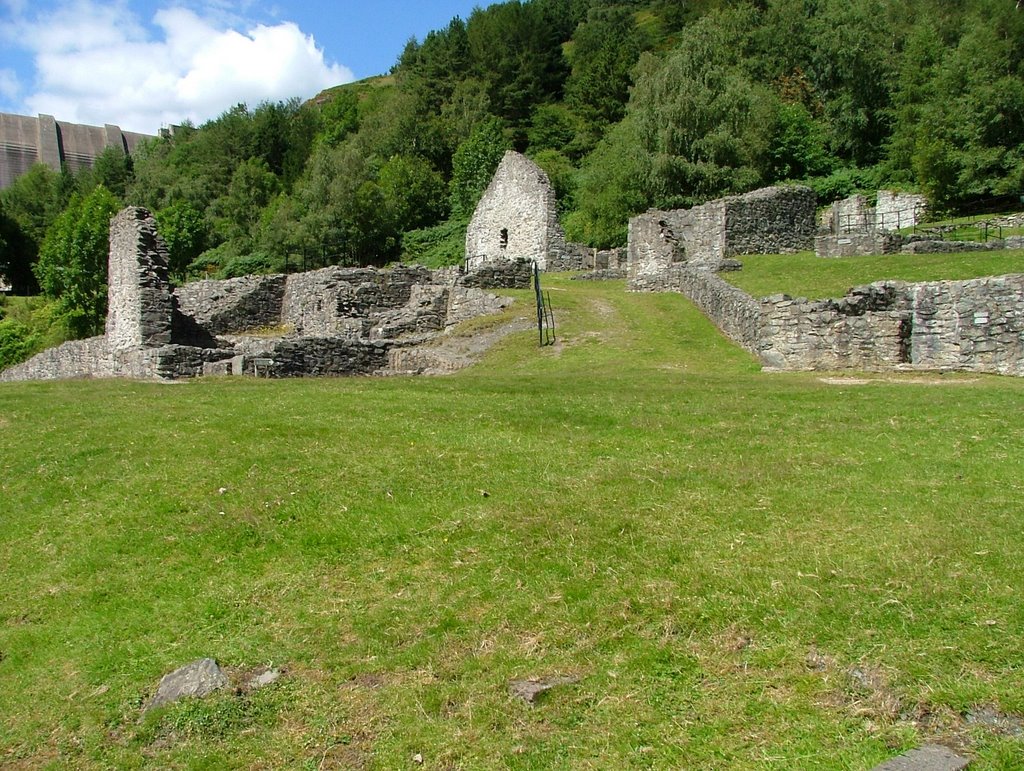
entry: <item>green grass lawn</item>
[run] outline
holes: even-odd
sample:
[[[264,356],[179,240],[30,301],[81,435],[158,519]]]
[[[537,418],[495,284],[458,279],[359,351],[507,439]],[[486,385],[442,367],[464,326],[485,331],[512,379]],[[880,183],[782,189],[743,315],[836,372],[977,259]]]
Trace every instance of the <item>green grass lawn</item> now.
[[[944,740],[975,756],[974,769],[1020,768],[1024,739],[1008,735],[1024,708],[1023,381],[1004,377],[913,376],[824,379],[820,373],[762,375],[751,357],[731,345],[680,295],[626,294],[623,283],[576,282],[548,280],[559,324],[559,344],[539,350],[531,333],[509,338],[475,367],[448,378],[260,380],[208,379],[177,385],[108,381],[0,385],[0,768],[703,768],[864,769],[927,740]],[[247,695],[224,694],[141,714],[161,675],[204,655],[236,669],[272,664],[287,670],[280,683]],[[558,675],[580,678],[528,707],[507,695],[510,679]],[[1007,716],[995,726],[966,720],[980,708]]]
[[[727,280],[756,297],[780,293],[815,299],[843,296],[850,287],[887,279],[896,279],[914,282],[937,280],[956,280],[1024,272],[1024,250],[1002,250],[990,252],[951,254],[898,254],[836,258],[818,258],[811,252],[777,255],[744,255],[742,271],[720,274]]]

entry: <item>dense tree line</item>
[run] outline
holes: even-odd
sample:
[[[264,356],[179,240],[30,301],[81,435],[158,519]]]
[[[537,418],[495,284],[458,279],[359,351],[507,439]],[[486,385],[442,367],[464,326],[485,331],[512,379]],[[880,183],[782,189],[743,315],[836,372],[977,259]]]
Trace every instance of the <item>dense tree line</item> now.
[[[568,237],[602,247],[623,243],[627,218],[651,206],[683,206],[785,180],[812,184],[822,202],[885,185],[925,191],[938,209],[953,210],[980,199],[1024,193],[1024,15],[1011,0],[738,0],[512,0],[481,9],[407,45],[389,76],[329,90],[313,101],[240,105],[199,127],[186,126],[141,148],[131,160],[110,152],[77,177],[35,167],[0,198],[0,268],[22,293],[40,289],[55,299],[75,335],[97,329],[102,316],[102,278],[89,284],[96,224],[113,205],[138,204],[153,209],[169,248],[176,278],[273,270],[305,250],[369,264],[404,258],[438,262],[459,260],[465,224],[504,150],[513,147],[529,154],[549,173],[558,191]]]

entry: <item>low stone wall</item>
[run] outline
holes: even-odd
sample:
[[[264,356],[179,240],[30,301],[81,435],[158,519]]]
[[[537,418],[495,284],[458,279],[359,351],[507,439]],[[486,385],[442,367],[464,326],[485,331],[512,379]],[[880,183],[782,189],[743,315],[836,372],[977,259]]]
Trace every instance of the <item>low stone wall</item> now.
[[[679,291],[696,304],[729,338],[758,357],[765,366],[778,369],[953,370],[1024,376],[1024,274],[959,281],[912,283],[885,281],[852,289],[843,298],[814,301],[780,295],[755,299],[708,270],[677,264],[655,285],[650,279],[630,285],[632,290]]]
[[[929,369],[950,369],[1024,376],[1024,274],[1015,274],[964,281],[930,282],[907,286],[907,292],[912,315],[911,354],[914,366]]]
[[[766,366],[778,369],[851,369],[869,370],[890,369],[910,363],[910,330],[903,286],[896,282],[882,282],[865,287],[855,288],[843,298],[815,301],[778,295],[760,299],[762,316],[758,355]]]
[[[573,242],[569,242],[562,253],[555,255],[549,255],[545,268],[545,272],[564,272],[588,270],[593,269],[595,260],[594,249],[583,244]]]
[[[875,255],[898,253],[903,246],[903,238],[897,234],[873,232],[849,232],[833,235],[822,235],[814,238],[814,248],[816,256],[826,258]]]
[[[83,340],[71,341],[41,352],[27,361],[8,368],[0,372],[0,381],[43,380],[112,376],[114,372],[106,337],[100,336]]]
[[[948,254],[999,250],[1005,248],[1005,244],[1001,241],[975,242],[931,240],[915,240],[904,244],[900,250],[904,253],[919,254],[923,253]]]
[[[534,263],[530,260],[523,259],[512,261],[500,261],[481,264],[468,273],[458,279],[457,283],[462,286],[484,289],[499,288],[517,289],[528,288],[532,285],[534,270]]]
[[[623,248],[600,250],[577,243],[568,243],[565,254],[557,258],[549,258],[545,272],[568,272],[591,271],[625,270],[627,263],[627,250]]]
[[[620,268],[613,269],[600,269],[579,273],[571,277],[572,280],[587,281],[594,281],[617,280],[625,279],[627,275],[625,270]]]
[[[760,305],[756,300],[714,273],[704,270],[683,265],[673,267],[666,283],[670,290],[680,292],[693,302],[728,336],[748,351],[757,353],[760,336]]]
[[[299,338],[284,338],[267,345],[260,358],[269,360],[262,368],[264,374],[271,377],[284,377],[342,375],[370,375],[386,367],[388,363],[388,352],[394,343],[385,341],[352,341],[329,337],[323,338],[303,337]]]

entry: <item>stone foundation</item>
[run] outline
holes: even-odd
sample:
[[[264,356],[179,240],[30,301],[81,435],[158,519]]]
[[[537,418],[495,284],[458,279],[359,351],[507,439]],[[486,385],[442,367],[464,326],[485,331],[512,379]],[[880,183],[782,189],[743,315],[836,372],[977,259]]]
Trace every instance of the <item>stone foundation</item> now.
[[[223,281],[201,281],[173,290],[167,280],[167,253],[149,212],[131,207],[118,214],[111,222],[109,273],[110,312],[105,336],[66,343],[0,373],[0,380],[51,379],[81,377],[126,377],[146,379],[176,379],[208,374],[262,374],[274,376],[374,374],[388,365],[390,349],[426,343],[457,323],[481,315],[498,312],[512,301],[481,290],[487,276],[462,276],[456,271],[433,271],[419,266],[401,266],[391,269],[333,267],[302,274],[245,277]],[[494,285],[529,284],[533,262],[507,263],[490,274]]]
[[[850,290],[843,298],[813,301],[781,295],[755,299],[711,271],[680,264],[666,272],[656,287],[649,281],[629,287],[636,290],[681,292],[697,305],[728,337],[759,358],[767,368],[794,370],[879,370],[964,371],[1024,376],[1024,274],[959,281],[943,281],[916,283],[885,281]]]

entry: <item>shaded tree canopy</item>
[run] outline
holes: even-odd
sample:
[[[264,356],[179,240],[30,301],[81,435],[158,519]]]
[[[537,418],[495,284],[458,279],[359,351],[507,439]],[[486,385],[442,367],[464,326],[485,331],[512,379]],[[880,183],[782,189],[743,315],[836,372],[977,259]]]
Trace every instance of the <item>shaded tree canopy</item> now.
[[[69,244],[75,225],[99,210],[98,197],[153,209],[167,240],[176,277],[279,269],[298,252],[334,253],[356,263],[375,264],[426,253],[457,262],[464,225],[502,155],[509,146],[527,153],[547,170],[561,197],[560,212],[570,237],[601,247],[624,243],[627,218],[650,206],[680,206],[787,180],[814,185],[823,203],[853,191],[886,185],[926,191],[937,207],[952,210],[997,195],[1012,200],[1024,192],[1024,15],[1012,0],[863,0],[688,0],[508,0],[475,11],[407,44],[389,75],[331,88],[313,100],[237,105],[215,119],[145,143],[130,159],[110,151],[77,176],[36,166],[0,196],[0,268],[29,292],[38,274],[52,294],[58,277],[89,274],[60,267],[82,259],[49,248],[43,265],[33,272],[43,242]]]

